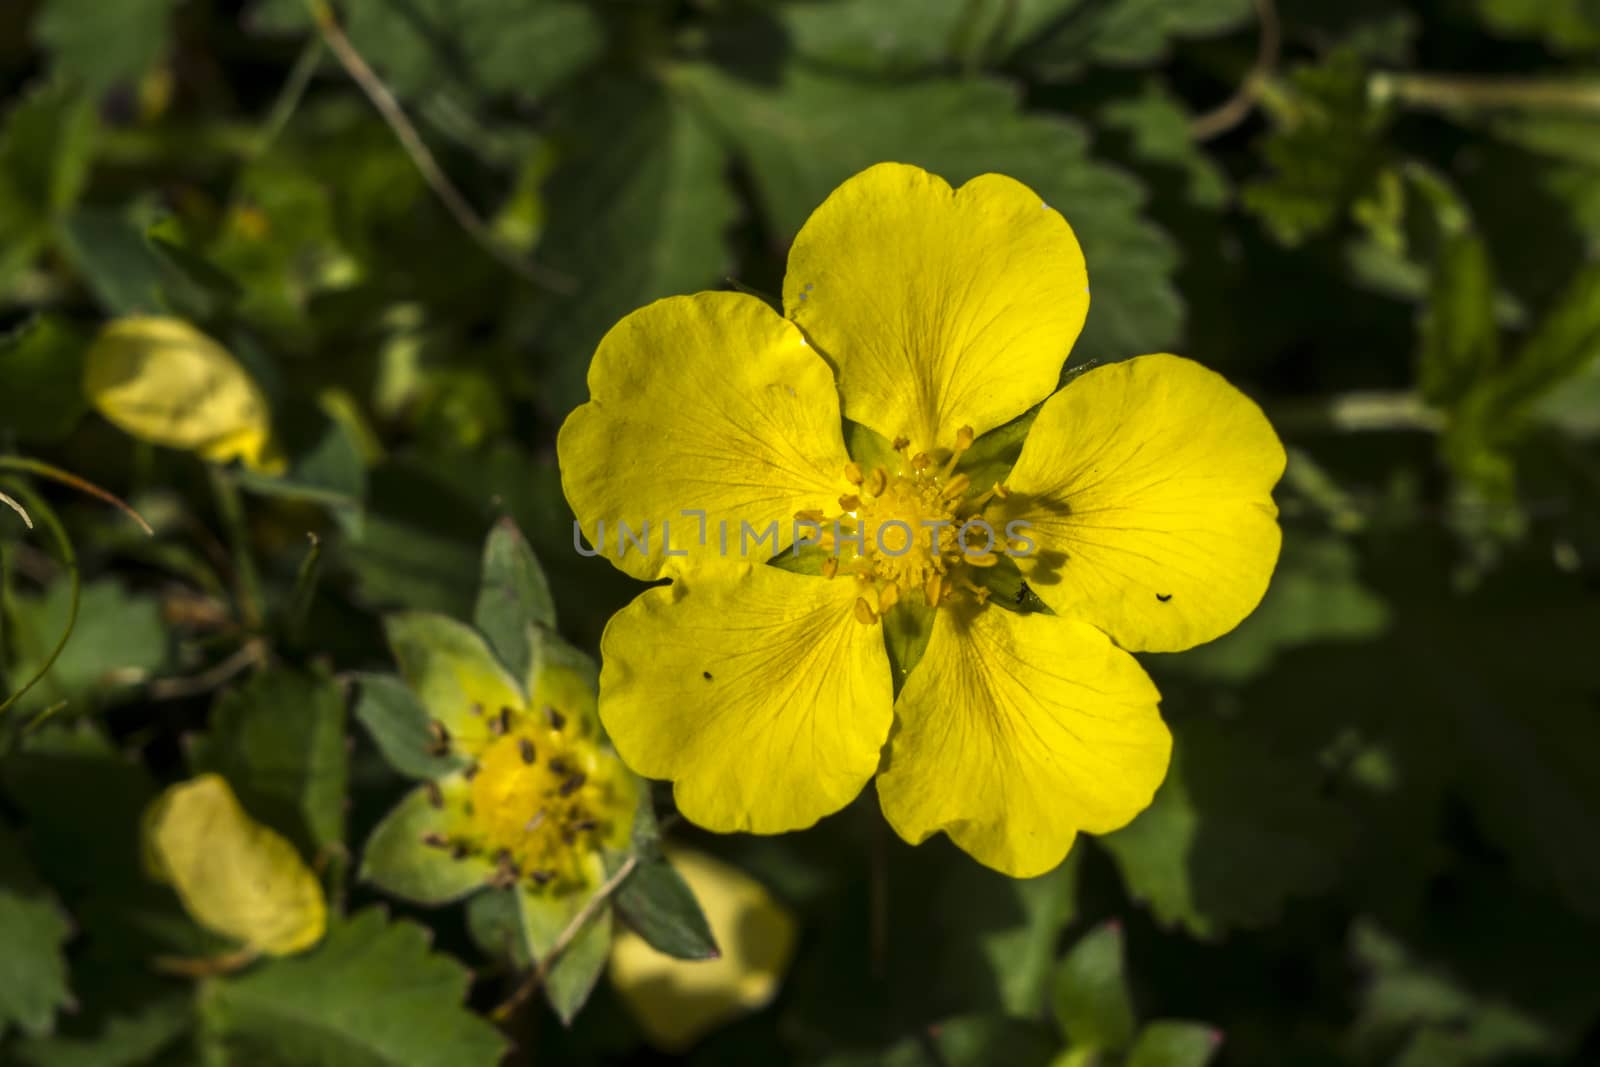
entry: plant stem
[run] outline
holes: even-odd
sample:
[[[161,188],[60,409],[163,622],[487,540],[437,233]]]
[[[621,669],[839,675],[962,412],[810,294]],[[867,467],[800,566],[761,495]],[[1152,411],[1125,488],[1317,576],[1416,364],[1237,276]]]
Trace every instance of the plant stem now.
[[[1579,112],[1600,115],[1600,81],[1538,78],[1495,78],[1402,73],[1376,73],[1369,80],[1369,90],[1376,103],[1392,102],[1409,107],[1452,111],[1505,109]]]
[[[216,504],[227,535],[236,587],[235,593],[241,622],[247,630],[260,631],[264,619],[260,579],[253,560],[242,501],[236,485],[226,472],[211,463],[206,465]]]

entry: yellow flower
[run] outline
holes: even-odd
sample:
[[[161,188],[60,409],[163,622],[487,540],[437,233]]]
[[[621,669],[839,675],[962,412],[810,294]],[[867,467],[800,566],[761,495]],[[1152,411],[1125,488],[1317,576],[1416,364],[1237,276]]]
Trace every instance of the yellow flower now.
[[[657,951],[636,934],[624,930],[612,945],[609,974],[622,999],[656,1048],[674,1052],[684,1050],[713,1029],[771,1002],[795,949],[797,934],[794,918],[758,883],[738,870],[702,853],[669,846],[664,852],[695,894],[720,948],[720,956],[707,960],[678,960]]]
[[[812,216],[790,249],[782,318],[750,295],[712,292],[660,301],[626,316],[603,340],[589,370],[590,401],[571,414],[558,439],[564,488],[586,537],[629,575],[672,583],[646,591],[611,620],[603,640],[600,714],[623,759],[643,775],[672,779],[682,813],[707,829],[772,833],[805,827],[848,803],[874,774],[886,819],[914,844],[941,830],[981,862],[1018,877],[1042,873],[1062,860],[1078,831],[1114,831],[1146,806],[1165,773],[1171,748],[1154,687],[1130,652],[1179,650],[1217,637],[1241,621],[1263,597],[1281,542],[1271,490],[1283,471],[1285,453],[1260,409],[1213,372],[1173,355],[1151,355],[1088,370],[1057,391],[1060,368],[1088,313],[1085,261],[1067,221],[1022,183],[993,174],[956,189],[916,167],[882,163],[845,182]],[[1025,597],[989,595],[1013,566],[1049,611],[1024,612]],[[819,528],[832,557],[808,574],[790,554]],[[840,415],[853,422],[848,453]]]

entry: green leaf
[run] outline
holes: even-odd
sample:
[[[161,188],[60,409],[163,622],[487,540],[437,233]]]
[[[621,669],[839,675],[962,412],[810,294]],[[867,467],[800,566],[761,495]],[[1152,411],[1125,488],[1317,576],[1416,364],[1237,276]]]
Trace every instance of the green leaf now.
[[[1206,1067],[1218,1053],[1222,1040],[1221,1032],[1205,1024],[1179,1021],[1155,1021],[1141,1029],[1124,1067]]]
[[[675,958],[692,960],[716,958],[720,952],[706,919],[691,889],[666,858],[660,856],[642,861],[618,891],[615,901],[618,916],[656,950]]]
[[[368,909],[331,928],[324,942],[309,953],[260,965],[240,977],[213,981],[202,991],[202,1012],[227,1061],[273,1067],[495,1067],[506,1052],[506,1040],[489,1024],[462,1005],[470,980],[469,972],[453,959],[429,951],[430,931],[411,922],[387,923],[380,909]]]
[[[1422,320],[1419,385],[1425,398],[1436,405],[1449,405],[1495,371],[1499,358],[1499,330],[1495,318],[1495,283],[1486,245],[1475,233],[1448,235],[1434,262],[1426,311]]]
[[[1135,1015],[1124,971],[1124,949],[1121,925],[1109,921],[1087,934],[1065,955],[1056,971],[1053,990],[1054,1015],[1073,1050],[1114,1051],[1127,1047],[1134,1035]]]
[[[277,667],[258,674],[244,685],[221,696],[213,712],[211,731],[197,740],[191,752],[191,765],[196,773],[215,772],[223,775],[252,816],[285,834],[310,859],[343,848],[348,775],[345,741],[345,706],[339,684],[328,677]]]
[[[1248,0],[1188,0],[1179,4],[1164,0],[1032,0],[1021,5],[1029,10],[1018,21],[1020,30],[1031,24],[1044,31],[1016,57],[1016,61],[1050,79],[1075,75],[1090,63],[1124,67],[1154,64],[1166,55],[1177,38],[1209,36],[1235,29],[1250,19],[1252,8]]]
[[[479,566],[478,554],[470,545],[404,520],[376,512],[365,515],[359,539],[348,543],[341,552],[343,560],[352,569],[364,598],[380,605],[454,614],[470,612]]]
[[[1540,39],[1553,50],[1573,53],[1589,51],[1600,45],[1600,14],[1590,0],[1477,0],[1476,6],[1481,18],[1490,29],[1503,36]]]
[[[1438,968],[1416,960],[1404,945],[1369,920],[1359,920],[1352,933],[1352,956],[1370,976],[1354,1031],[1356,1048],[1372,1055],[1400,1044],[1400,1056],[1384,1060],[1405,1067],[1461,1067],[1507,1062],[1518,1056],[1555,1055],[1560,1049],[1553,1035],[1535,1017],[1497,998],[1478,996]]]
[[[966,0],[923,0],[914,19],[905,18],[905,10],[875,0],[828,0],[824,2],[788,2],[778,8],[778,18],[796,54],[827,67],[868,74],[902,74],[932,68],[963,53],[962,43],[970,38],[983,38],[983,8]]]
[[[433,833],[447,835],[468,821],[464,808],[469,804],[470,788],[459,775],[412,790],[376,827],[363,850],[360,877],[395,895],[418,904],[437,905],[453,902],[486,887],[497,866],[485,856],[466,854],[457,857],[448,848],[424,843],[424,836]]]
[[[25,265],[50,238],[53,226],[66,216],[77,201],[88,178],[96,127],[92,102],[62,86],[43,88],[21,99],[8,113],[0,130],[0,282],[4,282],[11,272]]]
[[[1191,116],[1176,97],[1160,81],[1150,80],[1145,83],[1140,94],[1112,101],[1101,110],[1103,126],[1124,132],[1130,138],[1133,158],[1150,165],[1175,169],[1184,175],[1188,199],[1197,206],[1214,209],[1223,207],[1231,193],[1230,181],[1226,173],[1196,142],[1190,131]]]
[[[0,1041],[13,1025],[29,1035],[42,1036],[52,1032],[57,1012],[74,1004],[67,985],[67,966],[61,949],[71,932],[71,924],[48,890],[39,882],[9,832],[0,825],[0,945],[6,946],[0,954]]]
[[[611,906],[604,906],[588,919],[561,953],[545,978],[544,989],[546,999],[562,1022],[569,1025],[587,1001],[609,957],[614,924]],[[523,883],[515,892],[527,956],[534,961],[542,961],[588,902],[587,893],[553,894]]]
[[[1271,107],[1277,128],[1265,141],[1262,152],[1274,175],[1247,185],[1242,198],[1246,207],[1260,217],[1277,239],[1285,245],[1297,245],[1332,227],[1351,204],[1375,182],[1384,159],[1383,134],[1388,120],[1385,111],[1371,101],[1364,64],[1354,52],[1346,50],[1333,53],[1321,64],[1297,67],[1288,78],[1287,91],[1272,98]]]
[[[567,98],[567,108],[556,118],[568,148],[545,188],[549,224],[539,246],[540,256],[549,267],[586,282],[578,291],[543,301],[531,324],[539,344],[554,360],[547,374],[550,407],[562,413],[587,399],[586,374],[600,337],[623,315],[659,297],[714,287],[732,266],[722,233],[734,220],[736,204],[723,178],[728,158],[698,115],[650,84],[609,77]]]
[[[171,13],[180,0],[120,0],[112,5],[96,0],[46,0],[33,25],[36,39],[50,55],[54,71],[80,81],[98,93],[142,77],[161,59],[169,44]]]
[[[1055,869],[1036,878],[1010,881],[1018,914],[1013,924],[982,933],[978,947],[997,981],[1001,1007],[1014,1016],[1034,1017],[1039,1014],[1054,976],[1056,949],[1062,933],[1077,915],[1076,896],[1080,850],[1075,850]]]
[[[22,701],[21,708],[37,710],[62,700],[92,702],[114,700],[127,687],[143,683],[164,666],[168,658],[168,641],[158,602],[152,597],[126,592],[114,578],[87,582],[82,589],[77,623],[62,652],[40,682]],[[60,578],[41,595],[20,595],[14,599],[10,616],[13,657],[6,667],[10,678],[29,678],[51,650],[66,626],[70,608],[69,582]]]
[[[928,1026],[923,1034],[907,1038],[880,1052],[840,1054],[823,1060],[818,1067],[927,1067],[931,1063],[946,1067],[1043,1067],[1054,1062],[1059,1040],[1044,1024],[995,1014],[968,1016],[950,1019]]]
[[[1512,418],[1522,416],[1527,408],[1547,393],[1581,372],[1600,357],[1600,265],[1588,265],[1580,269],[1511,360],[1494,384],[1494,407]]]
[[[416,779],[434,779],[441,778],[467,765],[464,758],[449,754],[435,754],[430,750],[433,743],[429,730],[430,717],[418,698],[402,680],[390,675],[367,674],[360,677],[360,695],[355,706],[355,716],[368,730],[390,766],[403,775]]]
[[[37,315],[0,337],[0,379],[6,386],[0,393],[0,422],[24,441],[55,442],[69,435],[89,407],[82,388],[83,359],[88,339],[68,322],[54,315]]]
[[[123,213],[99,207],[84,206],[73,212],[62,224],[61,239],[65,251],[102,307],[112,316],[170,313],[193,320],[204,320],[232,301],[238,292],[229,279],[152,233],[149,227]]]
[[[1340,871],[1340,856],[1352,838],[1349,812],[1321,792],[1317,767],[1299,765],[1266,734],[1204,717],[1175,722],[1172,766],[1152,805],[1127,827],[1099,840],[1118,863],[1130,896],[1149,905],[1160,922],[1180,924],[1198,937],[1214,937],[1235,926],[1258,927],[1275,921],[1289,897],[1324,889]]]
[[[554,629],[556,625],[555,605],[542,567],[522,533],[512,519],[503,519],[494,526],[485,545],[482,574],[474,618],[475,624],[513,675],[520,678],[529,678],[534,656],[530,627]]]
[[[984,172],[1001,172],[1026,183],[1068,218],[1083,246],[1094,295],[1083,334],[1072,350],[1072,360],[1117,359],[1170,347],[1177,341],[1183,307],[1170,279],[1177,263],[1173,246],[1161,231],[1141,218],[1143,191],[1129,177],[1089,158],[1087,139],[1078,127],[1053,116],[1027,114],[1019,109],[1017,90],[997,81],[929,79],[907,83],[859,83],[794,66],[777,85],[758,84],[703,65],[673,69],[669,83],[688,96],[724,131],[753,174],[758,198],[777,239],[788,242],[837,184],[886,158],[925,167],[957,185]]]

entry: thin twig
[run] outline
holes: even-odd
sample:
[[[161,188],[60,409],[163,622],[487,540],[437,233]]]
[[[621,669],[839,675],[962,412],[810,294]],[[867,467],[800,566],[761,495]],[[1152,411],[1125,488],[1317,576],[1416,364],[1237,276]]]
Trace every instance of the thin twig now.
[[[634,870],[638,863],[638,855],[629,856],[596,892],[563,930],[525,981],[493,1014],[497,1021],[506,1021],[536,991],[542,986],[549,973],[572,942]]]
[[[157,679],[149,684],[146,694],[151,701],[168,701],[207,693],[218,689],[239,674],[253,666],[258,666],[266,661],[266,644],[260,638],[248,640],[237,650],[225,659],[197,674],[185,677]]]
[[[1257,56],[1252,68],[1231,97],[1216,108],[1192,120],[1190,124],[1190,136],[1197,141],[1209,140],[1226,132],[1246,119],[1256,106],[1263,88],[1270,81],[1278,62],[1281,46],[1281,27],[1273,0],[1255,0],[1259,29]]]
[[[54,646],[26,681],[0,704],[0,715],[4,714],[47,676],[66,646],[76,626],[80,606],[82,582],[74,545],[59,519],[41,495],[35,493],[24,483],[19,482],[13,488],[28,501],[56,542],[69,580],[68,608],[66,624]]]
[[[442,169],[395,96],[357,50],[344,32],[327,0],[305,0],[321,36],[345,70],[364,92],[394,133],[424,179],[456,221],[480,247],[529,283],[558,292],[571,292],[574,286],[572,280],[564,274],[528,260],[502,243]]]
[[[11,497],[0,491],[0,502],[11,508],[21,517],[28,529],[33,529],[34,525],[32,520],[25,508],[19,503]]]
[[[286,126],[298,108],[322,58],[324,46],[321,40],[309,40],[296,60],[263,124],[251,154],[257,157],[265,154]]]
[[[41,461],[19,456],[0,456],[0,469],[13,469],[49,479],[71,487],[110,504],[123,512],[135,521],[147,535],[154,536],[154,531],[147,521],[128,504],[113,494],[77,475]]]

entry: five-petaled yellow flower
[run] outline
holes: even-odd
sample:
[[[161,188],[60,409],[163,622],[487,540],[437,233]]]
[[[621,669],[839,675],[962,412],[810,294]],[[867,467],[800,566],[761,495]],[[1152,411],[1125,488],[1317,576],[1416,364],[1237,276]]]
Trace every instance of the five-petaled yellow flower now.
[[[1085,260],[1068,222],[1027,187],[1003,175],[983,175],[957,189],[916,167],[882,163],[845,182],[811,216],[790,250],[781,317],[754,296],[722,292],[661,300],[627,316],[602,340],[589,372],[590,399],[563,426],[558,444],[565,491],[586,536],[602,523],[653,528],[648,538],[600,537],[599,549],[631,576],[672,582],[646,591],[610,620],[604,639],[599,712],[623,759],[644,776],[674,779],[676,801],[687,818],[712,830],[769,833],[803,828],[849,803],[875,773],[881,809],[895,830],[914,844],[941,830],[980,861],[1016,877],[1043,873],[1063,859],[1077,833],[1117,830],[1147,805],[1168,767],[1171,742],[1153,685],[1130,652],[1184,650],[1233,629],[1263,597],[1281,545],[1271,489],[1284,471],[1285,452],[1259,408],[1211,370],[1173,355],[1148,355],[1088,370],[1057,390],[1061,367],[1088,314]],[[796,517],[839,532],[819,573],[771,565],[804,539]],[[980,436],[1014,421],[1040,404],[1008,474]],[[1022,612],[1012,596],[991,596],[996,574],[1015,566],[1048,611]],[[777,521],[779,543],[752,557],[740,524],[761,532]],[[1000,537],[991,550],[979,533],[960,545],[951,534],[978,518]]]

